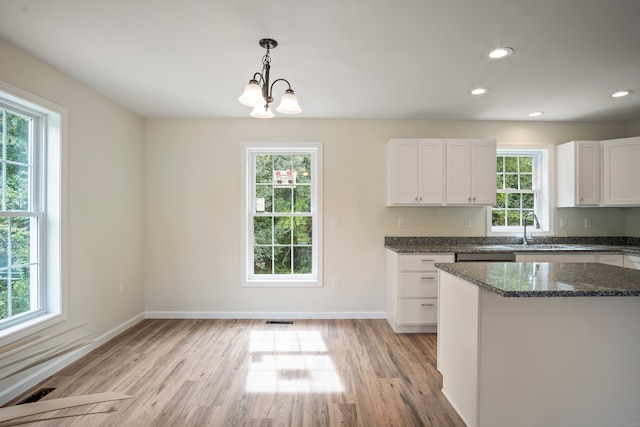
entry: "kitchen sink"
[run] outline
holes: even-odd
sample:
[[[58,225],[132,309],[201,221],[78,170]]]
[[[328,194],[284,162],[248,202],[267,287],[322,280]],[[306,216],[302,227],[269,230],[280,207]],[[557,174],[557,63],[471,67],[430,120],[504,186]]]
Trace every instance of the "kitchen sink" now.
[[[556,244],[529,244],[527,245],[522,244],[518,245],[500,245],[516,250],[588,250],[588,248],[583,247],[574,245]]]

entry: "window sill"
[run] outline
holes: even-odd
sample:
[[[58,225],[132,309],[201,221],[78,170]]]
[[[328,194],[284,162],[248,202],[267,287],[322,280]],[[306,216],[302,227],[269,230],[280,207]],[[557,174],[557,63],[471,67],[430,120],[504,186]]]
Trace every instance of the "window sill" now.
[[[55,314],[45,314],[5,329],[0,331],[0,347],[4,346],[29,336],[60,323],[66,319],[62,314],[59,313]]]

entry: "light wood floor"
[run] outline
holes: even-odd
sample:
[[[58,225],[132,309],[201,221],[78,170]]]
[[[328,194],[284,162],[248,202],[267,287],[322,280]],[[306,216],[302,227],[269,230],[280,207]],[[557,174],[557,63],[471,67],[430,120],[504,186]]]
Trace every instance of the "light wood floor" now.
[[[298,320],[292,325],[271,325],[261,320],[145,320],[36,387],[52,387],[56,389],[44,399],[105,392],[118,392],[137,396],[131,400],[107,403],[44,414],[38,417],[67,417],[37,422],[36,426],[266,426],[465,426],[441,392],[441,376],[436,370],[436,334],[395,334],[384,320]],[[66,416],[89,412],[103,413],[73,417]]]

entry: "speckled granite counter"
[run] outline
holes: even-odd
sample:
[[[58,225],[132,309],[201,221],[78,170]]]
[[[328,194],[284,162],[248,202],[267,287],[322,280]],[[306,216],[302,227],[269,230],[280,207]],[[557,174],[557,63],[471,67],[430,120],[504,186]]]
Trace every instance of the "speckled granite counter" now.
[[[522,238],[517,237],[386,237],[384,247],[398,253],[527,253],[531,252],[538,253],[542,252],[563,253],[616,253],[634,255],[640,255],[640,242],[638,238],[615,237],[569,238],[536,238],[531,245],[522,245]]]
[[[535,262],[495,263],[473,262],[475,263],[434,264],[438,268],[487,290],[505,297],[575,297],[640,296],[640,271],[632,269],[592,263],[557,263]]]

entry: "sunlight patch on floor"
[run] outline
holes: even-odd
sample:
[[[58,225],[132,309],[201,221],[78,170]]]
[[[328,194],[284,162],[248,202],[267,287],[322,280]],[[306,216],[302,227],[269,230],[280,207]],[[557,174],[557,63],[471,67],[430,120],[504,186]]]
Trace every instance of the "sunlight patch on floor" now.
[[[251,331],[249,349],[250,357],[246,388],[248,392],[293,392],[297,393],[316,392],[342,392],[342,384],[321,335],[318,331]]]

